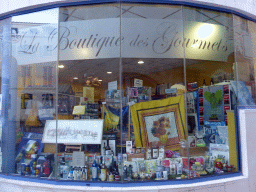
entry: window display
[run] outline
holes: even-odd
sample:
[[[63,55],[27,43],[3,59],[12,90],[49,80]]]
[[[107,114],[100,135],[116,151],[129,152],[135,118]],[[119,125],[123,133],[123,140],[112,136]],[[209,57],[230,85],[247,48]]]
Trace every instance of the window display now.
[[[243,55],[241,44],[237,43],[240,33],[251,33],[252,42],[255,42],[254,22],[247,23],[242,19],[234,15],[202,9],[172,5],[159,6],[153,5],[121,3],[114,4],[67,7],[28,14],[13,17],[9,23],[0,25],[12,29],[10,34],[12,50],[9,60],[2,61],[1,65],[8,68],[9,86],[2,95],[3,99],[10,100],[9,106],[5,106],[2,123],[4,129],[8,128],[9,132],[3,131],[2,139],[13,137],[2,150],[3,154],[2,171],[9,174],[46,179],[67,180],[90,182],[120,182],[188,179],[240,172],[237,131],[237,105],[255,105],[255,82],[253,57]],[[33,22],[33,14],[47,17],[44,22]],[[238,66],[245,66],[249,69],[243,72]],[[237,25],[246,25],[249,29],[238,28]],[[126,10],[120,17],[120,10]],[[7,163],[11,158],[13,163]]]

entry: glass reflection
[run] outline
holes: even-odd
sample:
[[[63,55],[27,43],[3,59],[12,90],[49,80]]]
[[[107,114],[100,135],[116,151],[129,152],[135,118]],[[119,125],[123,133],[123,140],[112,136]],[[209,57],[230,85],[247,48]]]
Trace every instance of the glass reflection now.
[[[8,149],[5,153],[3,161],[6,163],[3,166],[5,172],[17,175],[33,177],[50,178],[55,178],[52,173],[54,166],[54,154],[49,152],[45,147],[43,139],[44,128],[48,119],[53,119],[56,114],[56,83],[57,49],[51,49],[51,44],[53,40],[57,41],[57,37],[48,39],[51,33],[58,28],[58,9],[44,11],[20,16],[12,17],[10,28],[11,39],[10,42],[11,49],[8,62],[3,63],[10,69],[4,73],[9,76],[8,83],[8,91],[2,96],[10,98],[9,111],[3,112],[8,122],[8,136],[6,134]],[[4,44],[4,50],[6,47],[9,44]],[[55,142],[52,142],[53,147]],[[41,20],[43,15],[43,22]]]

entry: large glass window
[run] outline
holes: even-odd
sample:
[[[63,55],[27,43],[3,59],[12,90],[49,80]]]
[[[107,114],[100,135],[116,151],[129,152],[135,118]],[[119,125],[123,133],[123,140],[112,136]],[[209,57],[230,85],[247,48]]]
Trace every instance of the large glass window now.
[[[239,172],[238,139],[236,134],[238,130],[236,109],[238,105],[254,105],[255,91],[255,23],[230,14],[182,6],[126,3],[108,4],[65,7],[17,16],[1,21],[0,25],[1,43],[0,107],[1,115],[0,131],[2,135],[0,159],[3,173],[46,179],[69,180],[89,182],[121,182],[187,179]]]
[[[125,103],[120,102],[123,97],[120,81],[120,40],[120,11],[119,4],[109,4],[111,5],[70,7],[60,9],[59,34],[59,64],[58,87],[58,141],[58,178],[62,180],[105,181],[120,181],[117,154],[122,152],[121,142],[122,138],[120,110]]]
[[[46,122],[56,116],[56,88],[57,62],[58,64],[56,44],[58,39],[57,35],[58,25],[58,8],[50,10],[13,17],[12,16],[10,28],[11,39],[8,40],[11,44],[11,50],[9,58],[9,62],[3,62],[4,66],[9,68],[5,73],[8,77],[9,82],[8,92],[2,95],[9,98],[9,105],[4,107],[9,109],[3,113],[4,117],[4,122],[8,120],[8,134],[3,138],[8,147],[8,151],[5,151],[3,161],[6,163],[3,168],[7,172],[24,176],[44,177],[49,178],[54,176],[52,173],[54,165],[54,154],[50,154],[47,150],[47,145],[43,143],[42,139]],[[4,45],[4,49],[8,44]]]
[[[236,132],[235,112],[237,104],[236,67],[234,53],[233,22],[232,15],[218,12],[192,8],[184,8],[184,42],[186,62],[187,103],[188,140],[189,164],[191,177],[203,176],[238,171]]]
[[[163,180],[176,179],[188,176],[183,169],[183,160],[179,153],[180,143],[186,141],[187,135],[185,116],[185,105],[184,58],[184,49],[182,45],[183,33],[182,6],[162,6],[156,7],[152,5],[144,5],[122,4],[121,33],[125,40],[121,47],[123,88],[126,96],[129,110],[128,126],[123,127],[126,134],[125,142],[127,160],[123,162],[123,181],[137,180],[141,181],[146,180]]]

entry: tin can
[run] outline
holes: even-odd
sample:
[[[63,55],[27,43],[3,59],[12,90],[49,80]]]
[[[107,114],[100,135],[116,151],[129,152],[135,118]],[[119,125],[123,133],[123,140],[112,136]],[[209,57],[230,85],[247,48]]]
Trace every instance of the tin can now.
[[[25,175],[29,175],[30,171],[30,167],[29,164],[26,164],[25,173]]]
[[[115,175],[111,174],[109,176],[109,181],[114,181],[114,176]]]
[[[21,166],[21,176],[25,176],[26,170],[26,163],[22,163]]]
[[[119,175],[115,175],[115,181],[120,181],[120,176]]]
[[[41,175],[41,165],[36,165],[36,177],[40,177]]]

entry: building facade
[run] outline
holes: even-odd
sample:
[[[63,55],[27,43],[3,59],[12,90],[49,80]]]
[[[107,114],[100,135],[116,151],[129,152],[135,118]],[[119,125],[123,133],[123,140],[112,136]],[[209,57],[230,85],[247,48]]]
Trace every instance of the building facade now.
[[[105,1],[82,1],[22,2],[7,1],[3,3],[0,16],[1,52],[1,167],[0,183],[4,191],[98,191],[131,191],[146,190],[155,191],[229,191],[233,190],[255,191],[254,138],[254,120],[256,92],[255,87],[256,28],[255,5],[250,1],[244,3],[237,1],[224,2],[190,1]]]

